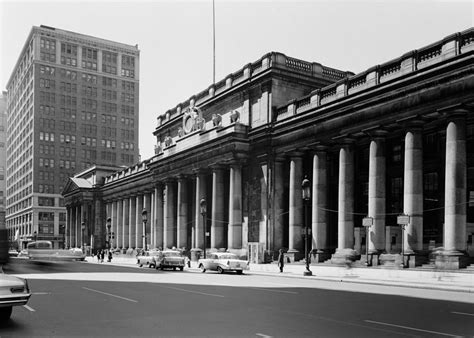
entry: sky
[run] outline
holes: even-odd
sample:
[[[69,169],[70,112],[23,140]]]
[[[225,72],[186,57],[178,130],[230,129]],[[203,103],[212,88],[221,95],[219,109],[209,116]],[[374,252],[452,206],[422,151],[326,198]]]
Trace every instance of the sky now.
[[[243,1],[215,0],[215,43],[216,83],[251,62],[255,62],[268,52],[277,51],[292,57],[347,71],[357,73],[400,56],[405,53],[440,40],[453,33],[460,32],[474,26],[474,14],[473,1],[463,0],[430,1],[426,0],[367,0],[363,1],[337,0],[265,0]],[[155,141],[153,134],[158,116],[207,88],[213,83],[213,0],[123,1],[92,0],[84,1],[22,1],[0,0],[0,88],[4,90],[32,26],[45,25],[133,45],[138,44],[140,51],[139,146],[142,160],[152,157]]]

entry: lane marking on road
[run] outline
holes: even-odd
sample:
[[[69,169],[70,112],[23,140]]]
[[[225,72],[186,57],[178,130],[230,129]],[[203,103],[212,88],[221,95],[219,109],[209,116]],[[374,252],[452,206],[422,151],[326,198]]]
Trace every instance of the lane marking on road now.
[[[451,313],[456,314],[471,316],[474,316],[474,314],[468,313],[459,312],[451,311]]]
[[[220,297],[224,298],[226,296],[215,294],[213,294],[205,293],[197,291],[183,289],[179,288],[169,287],[162,286],[165,288],[172,289],[174,290],[197,294],[209,296]]]
[[[459,337],[461,336],[451,334],[434,331],[427,330],[421,329],[405,326],[387,323],[374,321],[369,320],[365,320],[365,322],[373,323],[381,325],[385,325],[388,326],[401,328],[406,329],[423,332],[435,334],[452,337]]]
[[[35,312],[35,310],[29,306],[27,305],[23,305],[23,307],[32,312]]]
[[[92,289],[85,287],[81,287],[84,289],[94,292],[106,295],[113,297],[114,297],[125,300],[132,302],[138,303],[138,301],[124,297],[108,293],[97,290]]]
[[[52,294],[50,292],[33,292],[32,295],[45,295]]]
[[[264,291],[280,293],[293,294],[298,294],[298,292],[289,291],[279,290],[270,289],[262,288],[251,288],[255,290],[260,290]]]
[[[259,336],[265,338],[273,338],[273,336],[267,335],[260,333],[256,333],[256,336]]]

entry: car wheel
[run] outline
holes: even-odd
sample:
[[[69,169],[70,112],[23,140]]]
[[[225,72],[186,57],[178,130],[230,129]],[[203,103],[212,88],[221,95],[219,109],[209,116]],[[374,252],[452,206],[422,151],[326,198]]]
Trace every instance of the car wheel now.
[[[218,266],[217,269],[218,273],[223,274],[224,272],[225,271],[221,268],[223,267]]]
[[[238,270],[236,271],[238,275],[242,275],[243,273],[243,271],[242,270]]]
[[[143,267],[143,264],[139,264],[139,267]]]
[[[162,270],[164,270],[164,267],[162,266],[159,268]]]
[[[200,268],[202,273],[205,273],[206,271],[206,270],[202,264],[200,264],[199,267]]]
[[[181,272],[182,271],[184,270],[184,267],[181,267],[179,268]]]
[[[0,308],[0,319],[1,321],[5,321],[9,319],[10,319],[12,312],[12,306],[8,306],[10,307],[4,307]]]
[[[149,267],[151,268],[155,268],[155,265],[154,264],[150,264]]]
[[[173,267],[173,271],[176,271],[176,267]]]

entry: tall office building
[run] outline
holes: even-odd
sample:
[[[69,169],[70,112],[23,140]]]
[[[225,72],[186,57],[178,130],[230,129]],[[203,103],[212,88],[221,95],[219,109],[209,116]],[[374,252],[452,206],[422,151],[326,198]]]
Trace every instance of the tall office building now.
[[[124,165],[128,166],[139,160],[138,139],[139,57],[138,47],[45,26],[32,28],[7,84],[7,109],[6,214],[6,222],[11,241],[18,234],[18,243],[23,247],[27,241],[38,239],[52,240],[55,247],[63,247],[66,215],[61,192],[68,177],[93,165],[117,166]]]
[[[5,206],[6,184],[5,178],[6,156],[6,93],[4,90],[0,96],[0,229],[5,229],[6,225],[5,222]]]

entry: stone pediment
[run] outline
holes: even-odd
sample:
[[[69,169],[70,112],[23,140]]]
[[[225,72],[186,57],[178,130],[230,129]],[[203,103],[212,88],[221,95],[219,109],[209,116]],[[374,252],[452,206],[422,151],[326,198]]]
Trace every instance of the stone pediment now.
[[[64,196],[78,191],[91,189],[93,188],[91,183],[87,180],[82,178],[70,177],[67,182],[62,192],[63,197]]]

